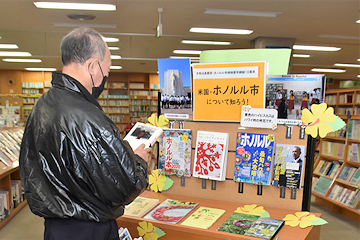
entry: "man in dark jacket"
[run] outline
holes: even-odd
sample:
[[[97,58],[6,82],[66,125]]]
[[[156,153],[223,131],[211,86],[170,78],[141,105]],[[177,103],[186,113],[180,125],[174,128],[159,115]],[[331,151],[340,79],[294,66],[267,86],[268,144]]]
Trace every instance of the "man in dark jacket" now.
[[[135,198],[148,186],[147,173],[147,165],[150,149],[144,149],[144,145],[133,151],[128,143],[120,139],[120,135],[116,126],[105,114],[96,100],[102,91],[108,74],[111,63],[110,53],[106,44],[99,33],[89,28],[77,28],[64,37],[61,44],[61,51],[63,66],[62,73],[53,73],[52,88],[39,99],[29,116],[27,121],[21,146],[20,161],[20,173],[27,200],[31,210],[35,214],[45,218],[44,240],[84,239],[109,240],[119,240],[117,225],[115,219],[123,214],[125,204],[129,203]]]

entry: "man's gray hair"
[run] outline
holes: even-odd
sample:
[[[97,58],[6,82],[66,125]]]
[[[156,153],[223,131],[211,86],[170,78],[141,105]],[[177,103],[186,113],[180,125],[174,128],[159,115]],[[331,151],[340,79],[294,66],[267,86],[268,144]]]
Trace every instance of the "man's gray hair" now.
[[[102,38],[101,34],[93,29],[89,28],[76,28],[65,36],[62,40],[60,48],[62,60],[64,66],[68,65],[72,63],[83,64],[89,59],[93,57],[99,58],[100,62],[103,60],[106,52],[106,47],[105,43]]]
[[[300,154],[301,152],[301,148],[298,146],[294,146],[294,148],[297,148],[299,152]]]

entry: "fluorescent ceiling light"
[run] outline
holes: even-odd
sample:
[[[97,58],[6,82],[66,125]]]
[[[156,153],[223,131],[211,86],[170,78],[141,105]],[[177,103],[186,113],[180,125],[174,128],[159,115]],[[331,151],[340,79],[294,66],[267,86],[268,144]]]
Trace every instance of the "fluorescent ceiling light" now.
[[[108,37],[103,37],[103,40],[106,42],[119,42],[119,39],[118,38]]]
[[[255,11],[237,10],[219,9],[206,9],[204,13],[204,14],[208,14],[227,15],[248,16],[261,17],[276,17],[282,14],[281,12],[269,12]]]
[[[53,23],[53,26],[58,27],[83,27],[100,28],[117,28],[117,25],[113,24],[98,24],[80,23]]]
[[[32,71],[55,71],[58,69],[54,68],[25,68],[25,70]]]
[[[110,66],[110,70],[118,70],[122,69],[122,66]]]
[[[201,51],[197,50],[174,50],[173,53],[178,54],[193,54],[198,55],[202,52]]]
[[[294,54],[291,56],[298,58],[310,58],[311,55],[305,54]]]
[[[118,47],[108,47],[109,50],[120,50],[120,48]]]
[[[360,78],[360,75],[357,75],[357,78]]]
[[[321,72],[336,73],[342,73],[346,72],[346,70],[340,69],[324,69],[318,68],[315,68],[311,69],[311,71],[316,72]]]
[[[347,64],[339,63],[335,63],[334,66],[341,67],[347,67],[360,68],[360,65],[358,64]]]
[[[190,57],[182,56],[171,56],[168,58],[177,59],[187,59],[194,60],[198,60],[201,58],[199,57],[192,57],[188,56]]]
[[[121,59],[121,56],[119,55],[111,55],[111,59]]]
[[[328,38],[343,39],[358,40],[360,40],[360,37],[358,36],[350,36],[340,35],[336,35],[320,34],[322,35],[318,35],[318,37],[323,38]]]
[[[198,33],[206,33],[223,34],[242,34],[240,35],[250,34],[254,31],[252,30],[234,29],[230,29],[212,28],[205,28],[193,27],[188,31]]]
[[[10,58],[1,59],[4,60],[2,61],[9,62],[30,62],[35,63],[42,62],[41,59],[18,59]]]
[[[75,3],[55,2],[34,2],[34,4],[37,8],[56,9],[62,9],[81,10],[88,10],[107,11],[115,11],[116,9],[116,5],[110,4],[101,4],[81,3]]]
[[[356,60],[359,61],[360,61],[360,57],[359,59]]]
[[[360,19],[356,21],[356,23],[360,23]]]
[[[212,41],[206,41],[190,40],[182,40],[181,43],[184,44],[192,44],[209,45],[232,45],[232,42],[228,42]]]
[[[15,44],[0,44],[0,48],[3,49],[16,49],[19,47]]]
[[[24,57],[30,56],[32,55],[28,52],[20,52],[4,51],[0,51],[0,56],[4,56],[11,57],[9,56]]]
[[[342,48],[334,47],[319,46],[315,46],[299,45],[293,45],[293,49],[298,50],[305,50],[322,51],[338,51]]]

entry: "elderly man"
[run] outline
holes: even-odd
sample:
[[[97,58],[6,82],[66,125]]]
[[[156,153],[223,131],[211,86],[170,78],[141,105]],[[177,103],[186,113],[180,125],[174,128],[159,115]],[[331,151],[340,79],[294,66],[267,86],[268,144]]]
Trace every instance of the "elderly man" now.
[[[144,145],[133,151],[128,143],[119,138],[120,134],[116,126],[105,114],[96,99],[101,94],[108,75],[111,62],[110,53],[106,44],[99,33],[89,28],[77,28],[64,37],[61,43],[61,54],[63,66],[62,73],[53,73],[52,88],[39,99],[28,117],[21,146],[20,161],[20,173],[27,200],[32,212],[44,218],[45,231],[44,240],[70,239],[75,240],[85,239],[108,240],[119,240],[118,229],[115,219],[123,214],[125,204],[129,203],[141,193],[148,186],[147,173],[147,164],[150,149],[144,149]]]

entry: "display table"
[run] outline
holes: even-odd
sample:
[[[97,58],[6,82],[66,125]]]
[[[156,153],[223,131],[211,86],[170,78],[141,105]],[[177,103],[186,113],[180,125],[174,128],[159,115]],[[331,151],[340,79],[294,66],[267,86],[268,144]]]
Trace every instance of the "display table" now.
[[[225,214],[209,229],[203,229],[185,226],[181,225],[181,224],[193,211],[182,219],[179,223],[175,224],[133,217],[125,216],[120,217],[116,220],[119,227],[127,227],[133,237],[139,237],[137,227],[139,222],[145,221],[150,222],[155,226],[163,230],[167,234],[160,239],[162,240],[182,240],[186,239],[188,240],[192,239],[201,240],[214,240],[227,239],[231,240],[236,239],[256,239],[251,237],[216,231],[232,214],[238,207],[253,203],[241,203],[241,198],[239,198],[239,203],[191,197],[171,194],[150,192],[151,191],[146,191],[139,196],[159,199],[160,203],[169,198],[175,200],[196,202],[200,204],[195,209],[201,206],[223,209],[226,210]],[[318,240],[320,236],[320,226],[310,227],[302,229],[298,226],[294,228],[289,226],[284,225],[276,235],[279,236],[279,240],[289,240],[287,239],[296,240]],[[270,218],[275,219],[283,219],[288,214],[293,214],[297,211],[286,210],[277,208],[272,208],[264,206],[264,209],[270,214]],[[319,213],[314,213],[318,218],[322,215]]]

